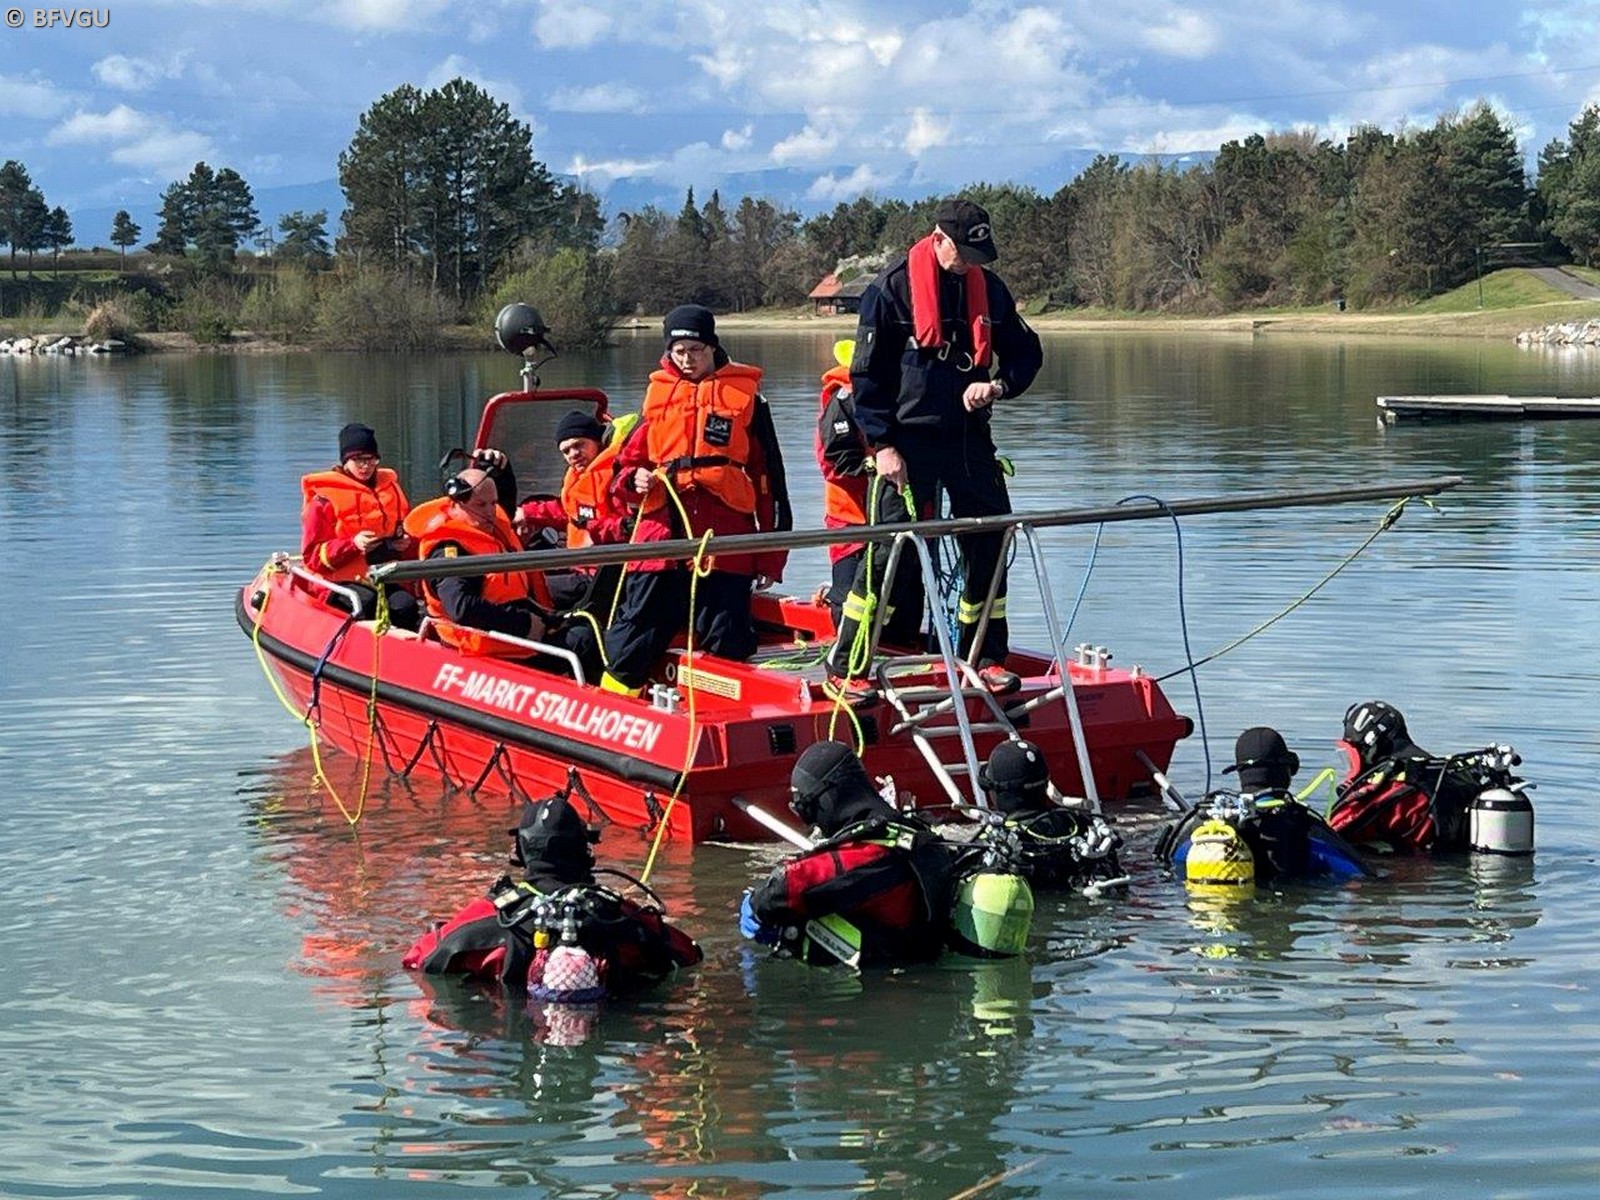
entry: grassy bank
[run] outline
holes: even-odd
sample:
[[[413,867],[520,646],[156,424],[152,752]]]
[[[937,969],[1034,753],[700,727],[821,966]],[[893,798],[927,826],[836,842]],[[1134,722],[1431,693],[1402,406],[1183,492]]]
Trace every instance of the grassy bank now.
[[[1028,316],[1031,324],[1041,331],[1098,333],[1124,331],[1206,334],[1427,337],[1446,337],[1509,340],[1521,332],[1563,322],[1600,319],[1600,301],[1574,300],[1524,269],[1500,270],[1471,283],[1416,304],[1379,310],[1339,311],[1333,306],[1259,309],[1223,314],[1136,313],[1085,309],[1052,310]],[[190,333],[175,331],[142,332],[138,336],[143,347],[158,352],[266,353],[327,347],[323,342],[299,338],[292,343],[266,334],[237,329],[205,344]],[[788,331],[848,337],[857,324],[854,316],[819,316],[809,306],[719,315],[722,330]],[[488,326],[454,325],[430,328],[428,343],[436,351],[467,352],[495,349]],[[81,319],[64,315],[0,319],[0,335],[81,333]],[[615,328],[614,340],[659,336],[660,316],[624,318]],[[1600,272],[1573,272],[1600,284]]]

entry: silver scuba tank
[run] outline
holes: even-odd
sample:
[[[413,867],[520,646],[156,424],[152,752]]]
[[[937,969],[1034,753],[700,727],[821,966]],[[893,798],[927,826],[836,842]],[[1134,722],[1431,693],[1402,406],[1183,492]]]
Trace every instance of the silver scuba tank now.
[[[1495,786],[1480,791],[1469,808],[1469,845],[1474,852],[1507,855],[1530,855],[1534,849],[1534,817],[1532,804],[1519,787],[1509,788]]]

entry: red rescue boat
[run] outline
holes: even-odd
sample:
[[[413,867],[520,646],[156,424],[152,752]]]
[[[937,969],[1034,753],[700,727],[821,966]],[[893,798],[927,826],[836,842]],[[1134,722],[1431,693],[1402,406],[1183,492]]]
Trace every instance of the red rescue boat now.
[[[761,647],[749,663],[726,660],[678,645],[671,649],[654,685],[638,698],[607,692],[583,678],[577,662],[560,671],[466,654],[429,635],[351,621],[332,584],[279,554],[237,595],[236,616],[290,703],[310,715],[322,739],[391,772],[439,776],[457,787],[539,797],[568,786],[588,796],[612,820],[684,841],[770,839],[770,831],[741,812],[736,800],[782,812],[794,759],[818,739],[855,742],[871,774],[893,777],[902,805],[976,808],[985,803],[973,777],[991,748],[1005,737],[1022,736],[1042,747],[1059,794],[1098,803],[1147,793],[1193,724],[1173,709],[1154,677],[1112,666],[1104,649],[1081,648],[1074,658],[1016,650],[1005,665],[1022,679],[1021,689],[1003,698],[990,695],[939,634],[940,654],[883,656],[871,692],[842,698],[828,690],[818,651],[834,635],[829,609],[813,600],[758,592],[752,605]],[[995,526],[1026,545],[1035,566],[1048,630],[1060,641],[1035,528],[1326,503],[1434,492],[1460,481],[1446,479],[1258,497],[1230,497],[879,527],[867,536],[908,545],[925,564],[926,539]],[[596,389],[540,390],[530,368],[528,390],[499,394],[486,404],[475,445],[501,448],[520,466],[547,458],[549,404],[587,404],[603,415],[607,397]],[[686,541],[452,559],[452,572],[546,569],[693,555],[700,546]],[[717,538],[718,552],[771,548],[774,538],[795,549],[861,539],[862,531],[816,530]],[[378,569],[393,581],[440,573],[439,564],[403,563]]]
[[[764,647],[750,663],[673,649],[662,669],[662,684],[644,697],[618,696],[574,677],[502,660],[472,657],[428,636],[348,620],[324,581],[280,555],[238,594],[237,616],[298,710],[312,709],[321,736],[349,754],[367,755],[390,771],[441,776],[457,786],[542,796],[576,781],[614,821],[651,827],[666,819],[671,839],[761,840],[771,836],[733,806],[737,797],[779,812],[787,802],[789,772],[798,754],[818,739],[860,740],[869,771],[894,777],[900,796],[924,805],[947,804],[947,782],[922,754],[888,697],[876,692],[843,705],[825,693],[821,666],[793,666],[795,646],[831,637],[829,610],[812,602],[761,593],[754,602]],[[1119,798],[1150,788],[1140,751],[1163,770],[1191,723],[1174,711],[1152,677],[1099,664],[1069,666],[1098,797]],[[1086,794],[1069,718],[1050,657],[1018,652],[1007,663],[1023,677],[1023,689],[999,703],[1026,737],[1040,745],[1055,769],[1054,782],[1068,796]],[[894,681],[899,696],[949,693],[938,663],[906,659]],[[1004,736],[981,696],[962,698],[978,759]],[[924,722],[933,738],[960,741],[953,703]]]

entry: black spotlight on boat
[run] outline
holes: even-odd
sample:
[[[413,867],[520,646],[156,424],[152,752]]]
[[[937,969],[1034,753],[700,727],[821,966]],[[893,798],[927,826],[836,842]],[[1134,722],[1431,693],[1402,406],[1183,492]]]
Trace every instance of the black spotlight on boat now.
[[[502,307],[495,320],[495,333],[498,344],[509,353],[529,358],[529,351],[540,350],[553,354],[554,350],[546,339],[549,329],[536,309],[525,303],[515,302]]]

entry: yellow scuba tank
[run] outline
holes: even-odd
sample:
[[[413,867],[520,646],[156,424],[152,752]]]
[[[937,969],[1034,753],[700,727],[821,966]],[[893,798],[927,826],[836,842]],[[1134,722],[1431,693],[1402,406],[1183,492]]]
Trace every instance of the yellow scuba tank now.
[[[1026,947],[1035,907],[1033,893],[1025,877],[1016,873],[981,870],[963,877],[958,883],[952,905],[950,945],[957,952],[980,958],[1006,958],[1020,955]]]
[[[1190,836],[1189,847],[1185,860],[1185,880],[1187,888],[1215,895],[1246,895],[1253,892],[1255,880],[1254,860],[1250,848],[1236,828],[1227,822],[1216,818],[1209,818],[1200,824]]]

